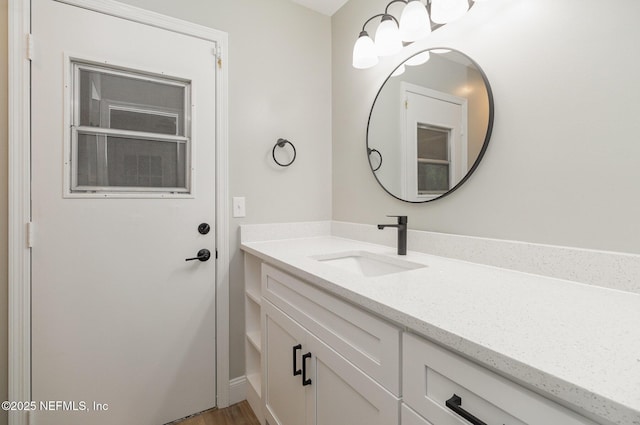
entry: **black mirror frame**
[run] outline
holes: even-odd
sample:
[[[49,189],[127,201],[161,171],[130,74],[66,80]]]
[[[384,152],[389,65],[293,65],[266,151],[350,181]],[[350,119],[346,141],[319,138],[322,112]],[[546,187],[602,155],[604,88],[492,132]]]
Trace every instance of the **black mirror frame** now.
[[[395,68],[384,81],[377,93],[371,107],[367,124],[366,141],[365,151],[371,171],[379,185],[391,196],[401,201],[409,203],[416,204],[431,202],[444,198],[452,193],[465,183],[474,172],[482,159],[487,149],[492,134],[494,119],[494,100],[492,90],[487,77],[483,69],[474,60],[464,53],[458,50],[447,47],[434,47],[417,52],[406,59]],[[383,184],[378,177],[372,165],[369,153],[375,149],[369,146],[369,134],[373,109],[385,85],[395,71],[407,61],[419,54],[433,50],[447,50],[459,53],[467,58],[475,67],[481,75],[486,87],[489,104],[489,112],[486,135],[481,149],[477,157],[472,166],[461,180],[452,188],[443,194],[435,198],[422,201],[413,201],[404,199],[397,196],[390,192]]]

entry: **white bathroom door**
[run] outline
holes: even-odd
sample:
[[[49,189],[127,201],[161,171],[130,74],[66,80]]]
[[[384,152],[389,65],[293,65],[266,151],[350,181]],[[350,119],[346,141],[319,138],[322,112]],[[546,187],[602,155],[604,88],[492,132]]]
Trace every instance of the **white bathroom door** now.
[[[215,307],[215,99],[216,63],[214,43],[51,0],[32,0],[32,24],[34,44],[32,67],[32,212],[33,227],[32,282],[32,399],[38,403],[30,423],[46,425],[115,424],[160,425],[216,406]],[[189,260],[206,248],[211,254],[209,261]]]
[[[467,174],[467,100],[445,93],[407,83],[402,84],[404,111],[404,122],[402,126],[402,135],[406,175],[401,176],[403,183],[403,198],[418,202],[432,199],[441,195],[455,186]]]

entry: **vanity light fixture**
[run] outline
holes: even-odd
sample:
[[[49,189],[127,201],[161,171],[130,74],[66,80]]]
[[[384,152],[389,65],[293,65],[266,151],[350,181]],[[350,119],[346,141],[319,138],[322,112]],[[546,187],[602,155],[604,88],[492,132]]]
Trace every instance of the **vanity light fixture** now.
[[[392,0],[385,8],[384,13],[374,15],[365,22],[354,46],[352,64],[354,68],[363,69],[375,66],[381,57],[395,54],[402,50],[403,46],[428,37],[433,29],[460,18],[470,9],[470,0]],[[389,7],[395,3],[405,3],[399,21],[389,13]],[[377,18],[381,18],[375,34],[375,39],[371,39],[365,28],[368,23]],[[404,64],[411,66],[422,64],[428,60],[429,56],[428,52],[424,54],[418,55]],[[477,2],[486,0],[473,0],[473,4]]]
[[[456,20],[463,16],[469,9],[469,4],[467,0],[431,0],[431,18],[434,23],[441,24],[445,24]]]
[[[375,40],[374,40],[377,56],[388,56],[393,55],[402,50],[403,46],[397,22],[395,18],[385,12],[375,34]]]
[[[375,66],[379,61],[373,40],[369,37],[367,32],[363,30],[356,42],[354,48],[353,59],[352,66],[358,69],[366,69]]]
[[[403,41],[408,42],[413,42],[427,37],[431,32],[431,27],[429,19],[429,15],[426,7],[421,1],[413,0],[408,2],[401,13],[399,30]]]

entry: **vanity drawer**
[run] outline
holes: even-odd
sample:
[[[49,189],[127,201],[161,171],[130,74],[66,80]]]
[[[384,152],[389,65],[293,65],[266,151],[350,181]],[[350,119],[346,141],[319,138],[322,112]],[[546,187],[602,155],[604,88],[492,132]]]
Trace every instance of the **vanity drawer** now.
[[[490,371],[422,338],[406,333],[403,337],[403,397],[405,403],[429,421],[439,425],[466,425],[470,423],[446,406],[447,399],[487,424],[532,425],[560,424],[565,425],[597,425],[591,421]],[[460,403],[453,401],[454,394],[460,398]]]
[[[263,296],[360,369],[396,396],[400,395],[400,351],[401,331],[383,320],[365,312],[299,279],[263,263],[262,268],[262,292]]]

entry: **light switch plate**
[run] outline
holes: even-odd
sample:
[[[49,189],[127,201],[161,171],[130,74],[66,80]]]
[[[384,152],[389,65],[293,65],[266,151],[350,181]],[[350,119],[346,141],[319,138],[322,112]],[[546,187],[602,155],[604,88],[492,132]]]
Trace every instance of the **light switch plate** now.
[[[232,204],[233,212],[233,217],[236,218],[245,217],[246,215],[245,201],[245,197],[233,197],[233,206]]]

